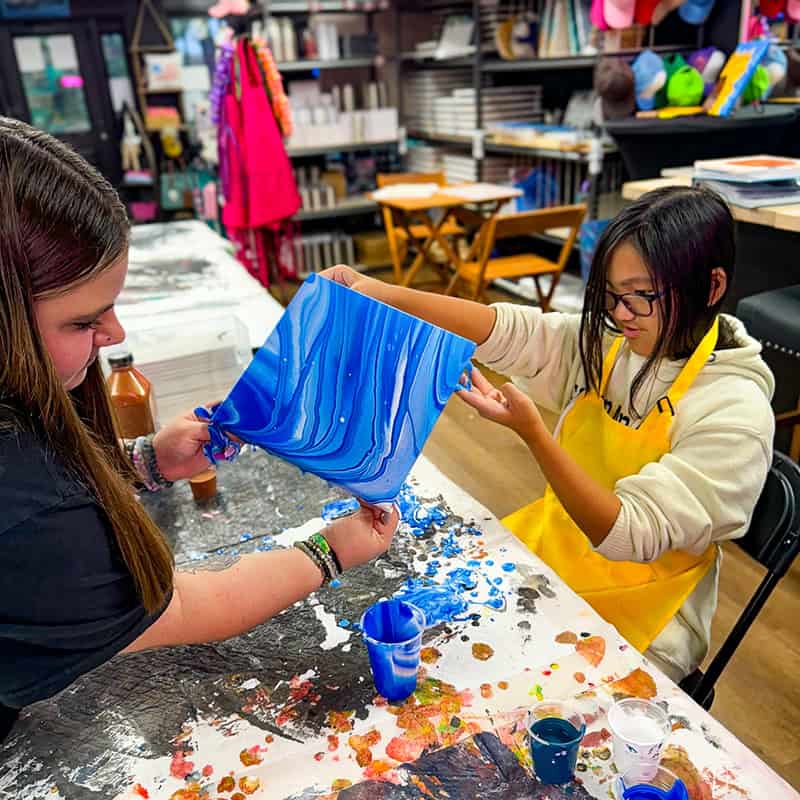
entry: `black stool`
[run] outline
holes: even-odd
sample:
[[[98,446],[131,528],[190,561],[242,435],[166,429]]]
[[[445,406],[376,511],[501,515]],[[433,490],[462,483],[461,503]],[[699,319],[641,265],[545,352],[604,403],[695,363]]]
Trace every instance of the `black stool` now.
[[[791,441],[784,445],[794,462],[800,460],[800,284],[784,288],[753,295],[742,299],[737,306],[737,315],[745,325],[749,333],[760,341],[764,347],[763,356],[776,376],[776,392],[772,407],[791,410],[775,414],[778,427],[792,429]],[[777,441],[780,447],[784,438],[789,439],[783,436]]]

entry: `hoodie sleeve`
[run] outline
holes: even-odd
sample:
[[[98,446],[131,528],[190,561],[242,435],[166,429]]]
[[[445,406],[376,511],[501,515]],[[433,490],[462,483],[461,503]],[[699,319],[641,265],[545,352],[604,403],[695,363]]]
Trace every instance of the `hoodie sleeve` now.
[[[541,308],[508,303],[493,304],[496,314],[496,320],[489,338],[477,348],[475,356],[477,360],[499,373],[521,379],[517,381],[536,403],[549,410],[560,413],[569,401],[574,389],[575,364],[579,357],[578,342],[580,316],[555,312],[543,313]]]
[[[700,402],[689,403],[689,412],[676,416],[672,432],[673,448],[658,461],[648,464],[638,473],[617,481],[615,491],[621,502],[620,512],[609,534],[596,550],[611,560],[652,561],[669,549],[683,549],[699,555],[713,542],[736,538],[744,534],[754,507],[763,487],[771,461],[774,418],[768,400],[756,384],[740,376],[727,376],[714,383],[713,392],[707,386],[695,390],[695,396],[701,393]]]

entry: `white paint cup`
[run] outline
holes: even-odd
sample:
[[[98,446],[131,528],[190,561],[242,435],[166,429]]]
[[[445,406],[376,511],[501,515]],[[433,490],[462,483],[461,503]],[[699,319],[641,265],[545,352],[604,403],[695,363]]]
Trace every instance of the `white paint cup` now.
[[[658,764],[664,743],[671,729],[668,717],[661,707],[650,701],[632,698],[619,701],[613,705],[609,711],[607,719],[612,734],[614,758],[618,770],[622,774],[637,764]]]

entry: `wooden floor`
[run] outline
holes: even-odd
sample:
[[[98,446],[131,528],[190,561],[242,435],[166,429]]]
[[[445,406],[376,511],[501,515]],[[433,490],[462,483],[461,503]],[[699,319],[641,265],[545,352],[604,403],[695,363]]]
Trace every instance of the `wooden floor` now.
[[[718,683],[716,697],[711,713],[795,788],[800,789],[800,600],[800,561],[793,568],[770,599]],[[545,483],[541,472],[527,449],[516,435],[504,428],[481,418],[454,395],[436,426],[424,450],[425,455],[446,475],[486,506],[500,518],[541,495]],[[761,569],[734,545],[726,545],[720,579],[719,605],[713,631],[712,654],[723,639],[762,577]],[[489,373],[490,377],[497,385],[506,379]],[[542,414],[551,425],[556,421]],[[499,300],[511,300],[505,296],[495,296]]]

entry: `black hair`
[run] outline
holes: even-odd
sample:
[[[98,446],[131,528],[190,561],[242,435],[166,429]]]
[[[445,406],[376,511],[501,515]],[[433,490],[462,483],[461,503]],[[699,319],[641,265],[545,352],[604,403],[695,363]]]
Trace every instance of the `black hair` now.
[[[734,223],[730,209],[719,195],[703,187],[667,187],[648,192],[622,210],[608,225],[599,238],[588,279],[580,328],[579,346],[582,364],[589,386],[599,393],[603,367],[603,340],[605,332],[620,333],[609,313],[605,309],[605,294],[608,271],[612,256],[618,246],[626,242],[635,248],[651,276],[655,292],[662,296],[658,299],[663,329],[657,346],[633,381],[630,394],[631,411],[638,417],[634,404],[636,394],[647,375],[662,358],[681,359],[690,355],[710,328],[733,281],[735,250]],[[712,270],[720,267],[727,276],[726,290],[713,305],[707,304],[712,288]],[[726,327],[721,339],[729,339],[732,333]],[[730,342],[722,341],[722,346],[729,346]]]

